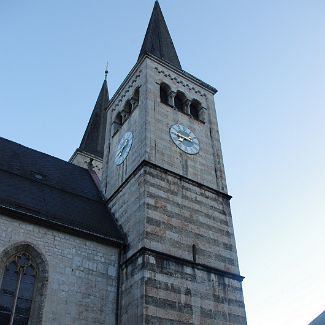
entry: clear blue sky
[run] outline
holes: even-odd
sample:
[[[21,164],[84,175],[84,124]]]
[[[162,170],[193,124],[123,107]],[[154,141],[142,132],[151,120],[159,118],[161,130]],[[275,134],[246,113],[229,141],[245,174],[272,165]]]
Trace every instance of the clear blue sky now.
[[[325,200],[325,155],[324,151],[325,127],[325,0],[248,0],[244,1],[226,0],[161,0],[160,3],[184,69],[219,89],[216,100],[229,192],[233,195],[232,206],[241,272],[245,276],[244,291],[249,325],[306,325],[325,308],[324,258]],[[0,135],[28,146],[67,160],[79,144],[102,83],[106,61],[109,60],[109,87],[112,95],[135,62],[143,39],[154,1],[150,0],[105,1],[101,0],[32,1],[2,0],[0,6],[1,49],[0,54],[0,102],[1,124]]]

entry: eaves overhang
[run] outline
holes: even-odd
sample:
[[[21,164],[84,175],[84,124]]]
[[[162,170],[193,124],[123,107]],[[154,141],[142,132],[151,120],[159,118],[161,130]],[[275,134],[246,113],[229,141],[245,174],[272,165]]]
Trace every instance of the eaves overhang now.
[[[102,235],[73,226],[58,222],[44,217],[35,213],[26,211],[23,207],[20,208],[11,206],[5,203],[0,203],[0,213],[9,217],[20,220],[30,223],[36,224],[44,227],[60,231],[86,239],[92,240],[97,242],[118,248],[123,248],[126,242],[119,240],[106,236]]]

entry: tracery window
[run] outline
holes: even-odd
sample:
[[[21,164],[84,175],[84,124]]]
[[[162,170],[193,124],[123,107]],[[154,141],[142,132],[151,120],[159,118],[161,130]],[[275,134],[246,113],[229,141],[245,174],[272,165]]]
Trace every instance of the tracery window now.
[[[26,253],[18,253],[9,259],[4,271],[0,292],[0,324],[5,325],[28,325],[31,309],[36,278],[37,274],[35,266],[30,255]]]

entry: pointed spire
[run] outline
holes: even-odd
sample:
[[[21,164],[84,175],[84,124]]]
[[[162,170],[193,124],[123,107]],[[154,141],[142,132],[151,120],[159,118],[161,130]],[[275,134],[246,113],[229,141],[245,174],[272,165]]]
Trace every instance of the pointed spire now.
[[[153,10],[150,20],[143,43],[139,56],[138,61],[144,54],[151,54],[161,59],[166,61],[171,64],[180,69],[182,69],[172,40],[169,32],[158,1],[156,1]]]
[[[108,106],[109,98],[108,88],[106,79],[108,71],[106,67],[105,74],[105,78],[97,100],[82,140],[79,148],[80,150],[94,155],[101,158],[103,157],[104,149],[105,138],[106,128],[106,107]]]

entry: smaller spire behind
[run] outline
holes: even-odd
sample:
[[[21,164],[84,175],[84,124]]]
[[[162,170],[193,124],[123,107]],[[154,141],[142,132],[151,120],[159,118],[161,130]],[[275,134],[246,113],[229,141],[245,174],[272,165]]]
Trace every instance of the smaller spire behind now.
[[[108,68],[106,66],[105,74],[105,78],[101,89],[94,108],[90,118],[79,148],[82,151],[89,153],[98,157],[103,158],[104,150],[107,116],[106,109],[109,102],[109,94],[108,90],[107,81]]]

